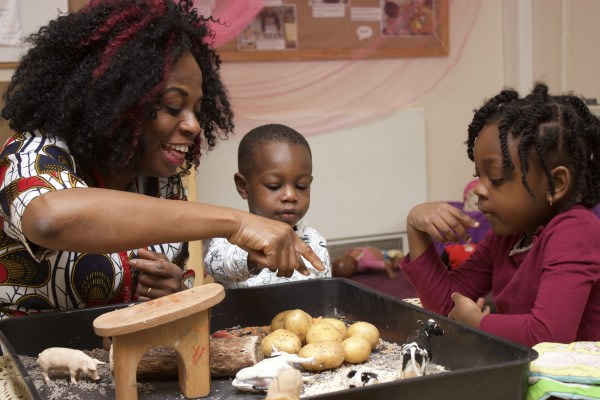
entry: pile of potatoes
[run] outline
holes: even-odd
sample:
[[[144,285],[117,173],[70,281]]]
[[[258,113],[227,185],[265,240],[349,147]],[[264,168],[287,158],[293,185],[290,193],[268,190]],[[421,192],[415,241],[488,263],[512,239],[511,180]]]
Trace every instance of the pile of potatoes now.
[[[347,327],[343,321],[335,318],[313,318],[303,310],[295,309],[281,312],[274,317],[271,323],[271,333],[264,338],[261,345],[265,356],[270,356],[274,346],[277,350],[309,358],[314,357],[317,361],[313,364],[301,364],[304,369],[312,371],[319,371],[336,368],[344,362],[356,364],[366,361],[379,340],[379,331],[375,326],[367,322],[359,321]]]

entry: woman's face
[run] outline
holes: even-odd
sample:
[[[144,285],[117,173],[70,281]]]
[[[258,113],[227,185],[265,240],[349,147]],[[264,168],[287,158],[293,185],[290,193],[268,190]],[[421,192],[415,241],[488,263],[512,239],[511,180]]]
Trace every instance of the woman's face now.
[[[201,133],[200,124],[197,117],[200,111],[202,94],[202,77],[200,69],[191,53],[184,53],[178,61],[173,65],[160,99],[156,118],[148,120],[144,123],[142,136],[141,175],[156,177],[167,177],[175,174],[185,161],[185,156],[192,146],[195,138]]]
[[[296,144],[278,143],[264,144],[253,156],[254,165],[250,176],[246,178],[244,187],[238,187],[239,192],[248,202],[250,212],[267,218],[281,221],[293,227],[306,213],[310,204],[310,187],[312,180],[312,161],[309,151],[304,146]]]

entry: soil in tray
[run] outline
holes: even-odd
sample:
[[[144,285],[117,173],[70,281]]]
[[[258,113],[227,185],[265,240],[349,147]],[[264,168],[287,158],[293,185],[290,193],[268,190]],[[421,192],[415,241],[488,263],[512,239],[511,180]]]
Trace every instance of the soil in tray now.
[[[61,399],[78,400],[115,399],[114,382],[108,366],[108,353],[100,348],[85,353],[107,363],[98,367],[98,373],[101,378],[97,381],[93,381],[83,373],[78,385],[71,385],[68,372],[51,371],[49,375],[51,379],[50,384],[45,383],[35,357],[21,356],[20,359],[37,389],[41,398],[50,400]],[[348,372],[352,369],[377,373],[380,383],[398,380],[400,369],[400,345],[381,340],[367,362],[358,365],[344,364],[337,369],[318,373],[303,372],[305,380],[302,397],[312,396],[342,390],[347,390],[345,378]],[[180,392],[178,381],[174,380],[156,380],[138,381],[138,396],[140,400],[157,400],[186,399]],[[211,380],[211,392],[208,398],[218,400],[230,400],[257,398],[263,399],[266,395],[241,392],[232,387],[231,383],[232,379],[220,378]],[[444,372],[444,367],[431,362],[427,369],[427,374],[434,374]]]

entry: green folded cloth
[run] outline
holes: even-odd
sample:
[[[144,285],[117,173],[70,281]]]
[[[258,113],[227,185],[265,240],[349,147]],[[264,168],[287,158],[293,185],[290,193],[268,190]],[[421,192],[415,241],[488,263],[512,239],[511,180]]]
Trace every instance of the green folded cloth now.
[[[535,382],[536,378],[545,377],[555,380],[565,382],[591,384],[600,384],[600,342],[581,341],[567,344],[544,342],[533,347],[539,354],[538,358],[530,363],[530,371],[529,373],[530,383]]]
[[[600,399],[600,386],[579,384],[568,383],[556,381],[546,378],[540,378],[536,383],[528,388],[527,395],[527,400],[544,400],[553,396],[562,399],[570,399],[593,400]]]
[[[600,342],[582,341],[568,344],[545,342],[532,347],[539,353],[538,358],[530,363],[529,380],[530,386],[527,393],[527,400],[543,400],[553,396],[562,399],[600,399]]]

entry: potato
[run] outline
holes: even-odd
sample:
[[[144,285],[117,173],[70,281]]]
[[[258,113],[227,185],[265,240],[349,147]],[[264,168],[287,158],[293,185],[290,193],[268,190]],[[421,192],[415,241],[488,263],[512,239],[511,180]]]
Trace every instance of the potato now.
[[[312,343],[324,340],[333,340],[337,341],[341,343],[343,338],[339,331],[332,323],[322,321],[314,325],[310,326],[306,334],[306,343]]]
[[[378,343],[379,339],[379,332],[377,328],[372,324],[362,321],[360,321],[353,324],[347,329],[346,334],[346,338],[357,336],[362,337],[368,341],[371,345],[371,349],[375,349]]]
[[[298,336],[288,330],[282,328],[274,331],[262,339],[261,346],[263,352],[267,357],[271,356],[273,349],[273,345],[278,350],[293,354],[297,354],[302,346],[301,342]]]
[[[344,348],[345,356],[345,361],[352,364],[357,364],[366,361],[371,353],[371,344],[367,340],[362,337],[358,336],[354,336],[346,339],[342,342],[342,347]]]
[[[334,318],[326,317],[321,319],[321,321],[329,322],[330,323],[334,325],[340,331],[342,338],[345,338],[347,328],[345,323],[342,320]]]
[[[285,316],[290,310],[286,310],[279,313],[272,319],[271,324],[271,331],[275,331],[275,330],[283,328],[283,320]]]
[[[285,314],[283,321],[283,328],[288,330],[292,332],[298,336],[303,343],[305,343],[306,334],[309,328],[312,324],[313,320],[311,316],[302,310],[298,309],[294,309]]]
[[[326,340],[308,344],[301,348],[299,355],[301,357],[314,357],[316,361],[314,364],[309,364],[305,363],[301,364],[304,369],[311,371],[321,371],[336,368],[342,364],[345,356],[341,342],[330,340]]]

